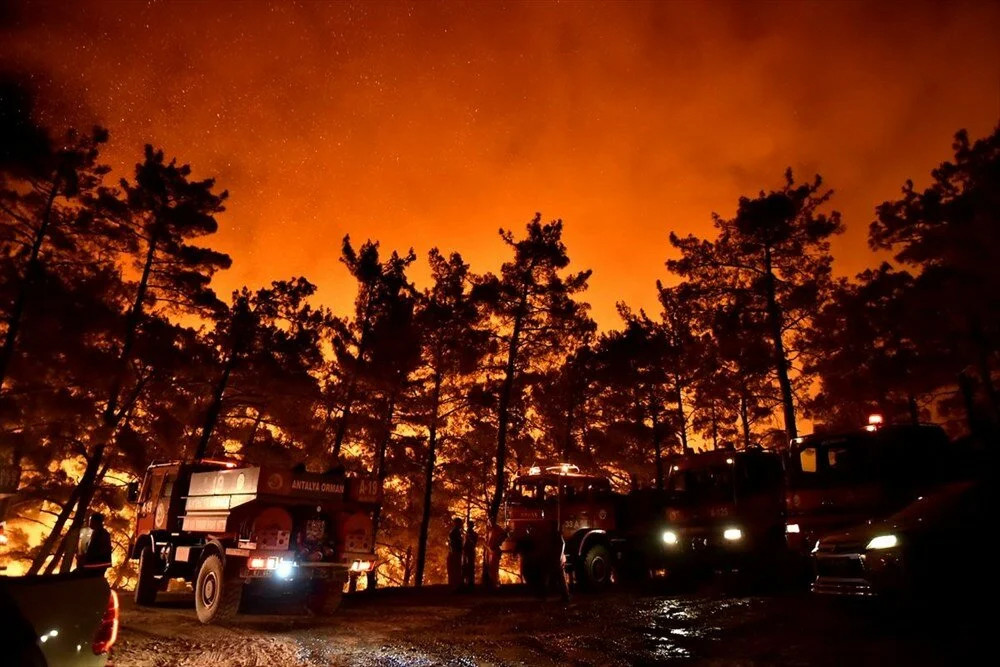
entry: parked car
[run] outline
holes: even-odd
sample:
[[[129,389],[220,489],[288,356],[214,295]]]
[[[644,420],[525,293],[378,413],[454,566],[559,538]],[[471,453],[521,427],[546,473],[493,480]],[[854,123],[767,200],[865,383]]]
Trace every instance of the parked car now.
[[[54,575],[0,576],[0,665],[16,667],[101,667],[108,662],[110,652],[117,639],[119,626],[119,609],[117,596],[104,577],[104,568],[79,570]],[[2,521],[6,518],[7,501],[16,494],[20,475],[19,468],[0,463],[0,547],[7,543]],[[0,562],[0,571],[6,570],[6,563]]]
[[[117,639],[119,623],[118,596],[110,588],[101,571],[80,570],[65,574],[10,577],[0,576],[0,615],[4,620],[0,627],[4,656],[0,663],[26,667],[101,667],[107,663],[110,651]]]
[[[981,480],[953,482],[922,496],[902,510],[883,520],[863,524],[852,529],[823,537],[816,542],[813,553],[816,576],[811,588],[817,594],[859,596],[913,595],[928,596],[969,592],[980,589],[989,573],[987,559],[993,555],[983,542],[984,530],[988,532],[997,502],[996,484]]]

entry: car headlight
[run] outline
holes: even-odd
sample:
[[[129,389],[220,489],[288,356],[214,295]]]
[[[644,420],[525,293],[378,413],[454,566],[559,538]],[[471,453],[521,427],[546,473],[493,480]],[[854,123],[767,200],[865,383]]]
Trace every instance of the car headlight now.
[[[799,524],[795,523],[786,525],[786,533],[791,534],[797,534],[801,533]]]
[[[679,540],[678,536],[676,532],[671,530],[663,531],[662,538],[663,542],[667,545],[676,545]]]
[[[896,535],[892,534],[875,536],[867,545],[866,549],[871,550],[876,550],[893,548],[898,545],[898,539]]]
[[[741,529],[737,528],[728,528],[724,530],[723,535],[724,539],[728,541],[738,541],[742,539],[743,535]]]

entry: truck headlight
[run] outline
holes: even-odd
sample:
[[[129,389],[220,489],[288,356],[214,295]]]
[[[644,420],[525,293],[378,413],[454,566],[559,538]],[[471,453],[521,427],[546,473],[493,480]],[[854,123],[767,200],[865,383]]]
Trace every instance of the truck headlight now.
[[[667,545],[676,545],[678,542],[678,536],[676,532],[671,530],[663,531],[662,538],[663,542]]]
[[[742,539],[743,535],[741,529],[733,527],[724,530],[723,535],[724,539],[728,541],[738,541]]]
[[[275,567],[275,575],[280,578],[285,579],[291,578],[294,568],[294,564],[292,561],[280,560]]]
[[[797,534],[801,532],[799,524],[795,523],[786,524],[786,533],[791,534]]]
[[[370,571],[373,567],[374,563],[372,561],[362,560],[355,560],[352,564],[350,568],[351,572],[359,573],[366,572]]]
[[[896,535],[892,534],[875,536],[867,545],[866,549],[871,550],[876,550],[893,548],[898,545],[898,539]]]

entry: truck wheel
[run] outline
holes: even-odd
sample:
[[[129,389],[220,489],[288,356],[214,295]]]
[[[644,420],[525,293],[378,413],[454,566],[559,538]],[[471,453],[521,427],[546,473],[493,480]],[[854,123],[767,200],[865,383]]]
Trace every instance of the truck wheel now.
[[[581,583],[586,587],[593,590],[601,589],[611,584],[612,576],[612,560],[610,551],[604,545],[598,544],[589,548],[582,558],[581,577]]]
[[[343,596],[343,589],[344,581],[322,581],[314,584],[312,592],[307,603],[308,609],[317,616],[327,616],[331,615],[336,611],[340,604]]]
[[[134,595],[134,600],[137,605],[150,605],[154,604],[158,590],[158,582],[155,577],[157,568],[156,557],[150,548],[143,548],[140,553],[137,580]]]
[[[237,613],[241,600],[244,582],[239,578],[225,576],[221,558],[217,555],[210,555],[201,564],[195,586],[195,603],[198,619],[205,624],[228,621]]]

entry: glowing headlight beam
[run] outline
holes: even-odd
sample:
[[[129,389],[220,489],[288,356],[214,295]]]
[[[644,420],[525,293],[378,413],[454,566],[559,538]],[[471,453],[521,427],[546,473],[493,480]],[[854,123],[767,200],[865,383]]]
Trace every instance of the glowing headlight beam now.
[[[743,535],[741,529],[737,528],[728,528],[724,530],[723,535],[724,539],[728,541],[738,541],[742,539]]]
[[[280,578],[285,579],[291,578],[294,570],[294,565],[292,561],[280,560],[275,567],[275,575]]]
[[[666,530],[662,535],[662,539],[665,544],[670,545],[676,545],[678,542],[678,536],[676,532],[670,530]]]
[[[867,545],[866,549],[871,550],[887,549],[896,547],[898,544],[898,538],[893,534],[875,536]]]

